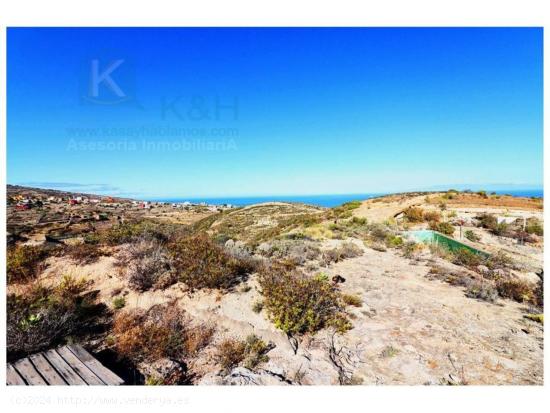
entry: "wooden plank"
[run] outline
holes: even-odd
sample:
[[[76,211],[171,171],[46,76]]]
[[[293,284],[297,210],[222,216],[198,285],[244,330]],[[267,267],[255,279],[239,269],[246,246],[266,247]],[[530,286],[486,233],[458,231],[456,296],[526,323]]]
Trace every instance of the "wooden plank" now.
[[[55,350],[51,349],[43,353],[46,358],[57,371],[69,385],[86,385],[86,383],[70,366]]]
[[[29,359],[23,358],[12,364],[26,382],[30,385],[47,385],[47,384],[32,364]]]
[[[66,385],[65,380],[56,371],[50,364],[46,359],[43,354],[39,353],[28,356],[35,367],[40,373],[45,380],[49,385]]]
[[[77,357],[104,382],[108,385],[119,385],[125,383],[122,379],[104,366],[80,345],[75,343],[74,345],[69,345],[67,346],[73,353]]]
[[[100,379],[81,361],[65,346],[57,349],[58,354],[71,366],[71,368],[77,372],[79,376],[83,378],[85,382],[89,385],[105,385],[105,383]]]
[[[16,370],[11,364],[7,364],[6,379],[7,385],[26,385],[26,383]]]

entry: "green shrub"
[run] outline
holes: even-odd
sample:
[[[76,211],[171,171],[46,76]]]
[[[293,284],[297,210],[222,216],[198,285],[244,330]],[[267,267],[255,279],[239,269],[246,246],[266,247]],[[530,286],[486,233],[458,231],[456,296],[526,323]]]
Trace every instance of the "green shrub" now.
[[[264,298],[264,307],[275,326],[290,336],[299,335],[306,333],[313,333],[325,327],[332,326],[342,333],[352,327],[345,311],[345,305],[342,296],[332,284],[324,276],[309,277],[298,271],[290,271],[279,266],[272,266],[261,271],[259,278],[261,292]]]
[[[460,248],[452,253],[452,259],[453,263],[467,267],[472,268],[477,266],[483,263],[483,257],[465,248]]]
[[[544,230],[543,231],[543,226],[541,224],[538,220],[531,220],[527,223],[526,228],[526,232],[529,234],[534,234],[539,236],[543,236]]]
[[[119,310],[117,309],[122,309],[126,304],[126,300],[124,297],[120,296],[121,297],[115,297],[113,300],[113,308]]]
[[[430,229],[437,231],[443,234],[452,236],[454,234],[455,230],[454,226],[451,224],[447,222],[439,222],[431,221],[429,225]]]
[[[476,217],[479,223],[479,226],[490,230],[493,231],[496,229],[498,223],[497,222],[497,218],[493,215],[484,213]]]
[[[480,241],[481,238],[475,233],[471,230],[466,230],[464,234],[465,238],[473,242],[477,242]]]
[[[155,222],[146,220],[135,222],[127,222],[115,225],[107,230],[100,232],[99,237],[100,242],[109,245],[118,245],[133,241],[139,238],[144,239],[155,239],[159,241],[165,242],[177,237],[183,236],[190,231],[182,225]]]
[[[399,236],[392,235],[387,238],[386,243],[389,247],[397,248],[402,246],[404,243],[403,238]]]
[[[502,223],[498,223],[496,226],[492,231],[495,235],[501,236],[505,236],[509,235],[510,231],[509,230],[509,225],[505,222],[500,222]]]
[[[172,243],[168,245],[169,250],[172,257],[172,261],[180,280],[192,289],[210,288],[215,289],[228,289],[242,281],[245,277],[255,269],[255,264],[248,260],[238,259],[230,255],[220,246],[213,241],[205,234],[200,234],[187,237]]]

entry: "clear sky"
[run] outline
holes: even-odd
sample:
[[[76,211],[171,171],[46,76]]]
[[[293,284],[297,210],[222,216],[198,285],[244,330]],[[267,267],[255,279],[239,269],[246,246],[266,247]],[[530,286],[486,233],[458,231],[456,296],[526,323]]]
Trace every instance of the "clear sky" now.
[[[447,29],[350,29],[246,29],[90,28],[86,29],[8,28],[8,117],[7,134],[8,183],[131,196],[217,196],[388,192],[444,186],[497,184],[542,187],[543,163],[543,63],[542,28]]]

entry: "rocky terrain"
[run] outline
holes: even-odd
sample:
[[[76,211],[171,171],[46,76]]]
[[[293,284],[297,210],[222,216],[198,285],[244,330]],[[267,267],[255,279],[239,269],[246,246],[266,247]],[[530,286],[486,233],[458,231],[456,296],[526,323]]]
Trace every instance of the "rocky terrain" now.
[[[8,324],[17,322],[8,333],[8,357],[15,357],[72,339],[81,342],[130,384],[244,384],[285,385],[352,384],[465,385],[488,384],[543,384],[543,265],[542,200],[450,191],[441,193],[399,194],[327,209],[298,204],[270,203],[223,211],[172,211],[158,207],[135,215],[127,214],[125,221],[110,219],[93,231],[75,230],[69,242],[49,247],[31,229],[8,246]],[[411,230],[432,228],[489,255],[483,256],[423,244],[410,238]],[[21,300],[35,300],[37,284],[52,302],[70,303],[55,312],[48,306],[24,314],[26,318],[9,319]],[[55,338],[40,335],[60,313],[76,326]],[[84,299],[89,301],[85,318],[66,314]],[[38,257],[30,262],[21,258],[21,252]]]

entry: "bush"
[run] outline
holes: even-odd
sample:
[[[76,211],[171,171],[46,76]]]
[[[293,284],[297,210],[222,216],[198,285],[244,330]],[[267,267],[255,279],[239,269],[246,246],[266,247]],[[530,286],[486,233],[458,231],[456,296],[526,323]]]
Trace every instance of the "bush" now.
[[[7,279],[8,283],[21,282],[27,282],[37,277],[40,272],[44,269],[45,265],[44,261],[50,254],[50,250],[43,246],[23,246],[19,245],[8,249],[6,258],[7,266]]]
[[[497,222],[497,218],[493,215],[484,213],[476,217],[479,223],[479,226],[490,230],[493,231],[497,228],[498,223]]]
[[[481,238],[475,233],[471,230],[466,230],[464,234],[465,238],[473,242],[477,242],[480,241]]]
[[[452,253],[453,257],[452,261],[456,264],[471,268],[475,267],[483,263],[483,259],[480,255],[473,252],[465,248],[460,248]]]
[[[501,251],[500,251],[486,259],[484,264],[491,270],[510,268],[514,268],[514,261],[507,255]]]
[[[346,305],[357,307],[362,307],[363,303],[363,300],[359,296],[348,294],[343,294],[342,297],[343,300]]]
[[[292,261],[297,265],[303,265],[307,261],[316,259],[321,255],[321,251],[315,242],[304,240],[294,240],[287,239],[283,240],[275,240],[268,243],[266,242],[259,245],[257,249],[257,252],[264,256],[279,260],[288,260]]]
[[[121,309],[126,306],[126,301],[124,297],[117,297],[113,299],[113,308],[119,310],[117,309]]]
[[[543,227],[539,221],[535,219],[530,219],[527,224],[526,227],[526,232],[529,234],[534,234],[542,237],[544,232]]]
[[[496,235],[499,236],[509,236],[510,234],[510,229],[508,224],[504,222],[498,223],[491,232]]]
[[[246,368],[253,371],[259,364],[267,362],[269,358],[266,354],[275,347],[272,343],[266,344],[262,339],[252,333],[244,341],[233,339],[227,339],[221,342],[218,348],[216,358],[223,369],[227,372],[233,368],[241,364]]]
[[[148,240],[142,239],[133,243],[128,247],[126,255],[120,257],[119,264],[127,266],[128,285],[133,289],[137,291],[146,291],[152,288],[164,288],[176,282],[177,278],[174,271],[172,260],[165,248],[155,240]]]
[[[209,344],[214,332],[214,328],[204,325],[192,326],[189,318],[176,304],[172,303],[166,305],[156,305],[146,312],[139,310],[118,313],[113,325],[113,334],[115,338],[115,347],[119,355],[126,357],[136,363],[145,361],[150,363],[165,358],[174,359],[180,361],[187,360],[195,356],[201,350]]]
[[[389,247],[396,248],[401,247],[404,243],[403,238],[399,236],[391,235],[386,239],[386,243]]]
[[[291,336],[307,333],[313,333],[325,327],[334,326],[340,333],[352,327],[345,311],[345,304],[341,294],[337,291],[336,287],[329,282],[326,276],[309,277],[297,271],[289,271],[278,266],[273,266],[265,269],[260,273],[259,281],[264,299],[264,307],[275,326]]]
[[[65,247],[64,253],[74,261],[79,264],[85,265],[90,264],[95,262],[102,256],[107,255],[102,249],[95,244],[84,243],[80,244],[72,245]]]
[[[497,281],[497,289],[499,293],[502,297],[512,299],[516,301],[521,302],[536,303],[536,292],[535,294],[536,287],[532,284],[522,280],[514,279],[507,280],[501,280]]]
[[[443,234],[452,236],[454,233],[455,229],[453,225],[449,223],[445,222],[439,222],[431,221],[429,225],[431,230],[437,231]]]
[[[185,235],[189,230],[181,225],[154,222],[145,220],[137,222],[127,222],[115,225],[107,230],[98,234],[99,242],[109,245],[118,245],[134,241],[137,239],[155,239],[158,241],[165,242],[177,237]]]
[[[423,215],[423,220],[429,222],[439,222],[441,219],[441,215],[439,212],[435,211],[425,211]]]
[[[263,302],[261,301],[257,301],[253,304],[252,309],[255,313],[260,313],[262,311],[263,307]]]
[[[498,296],[498,292],[493,285],[487,282],[483,283],[484,282],[473,282],[467,287],[466,292],[466,297],[474,298],[490,302],[495,302]]]
[[[31,285],[23,293],[12,293],[7,295],[7,347],[8,359],[16,358],[52,347],[62,343],[70,337],[83,337],[95,332],[102,322],[101,317],[105,311],[105,306],[98,304],[93,294],[83,294],[90,283],[84,281],[78,281],[70,277],[65,277],[62,282],[55,287],[48,287],[38,284]]]
[[[404,244],[403,249],[403,256],[406,258],[411,258],[418,252],[422,250],[423,246],[422,244],[414,242],[415,241],[408,241]]]
[[[339,262],[345,259],[357,257],[363,255],[363,251],[360,247],[355,244],[351,242],[344,242],[339,247],[329,250],[328,250],[323,253],[323,260],[326,265],[333,263]]]
[[[243,280],[247,275],[255,270],[254,264],[247,260],[239,259],[231,256],[220,246],[214,242],[206,234],[198,234],[169,244],[169,248],[179,279],[192,289],[210,288],[217,289],[228,289],[232,287]]]
[[[424,219],[424,212],[421,208],[413,207],[409,207],[404,211],[404,215],[406,219],[410,222],[422,222]]]

